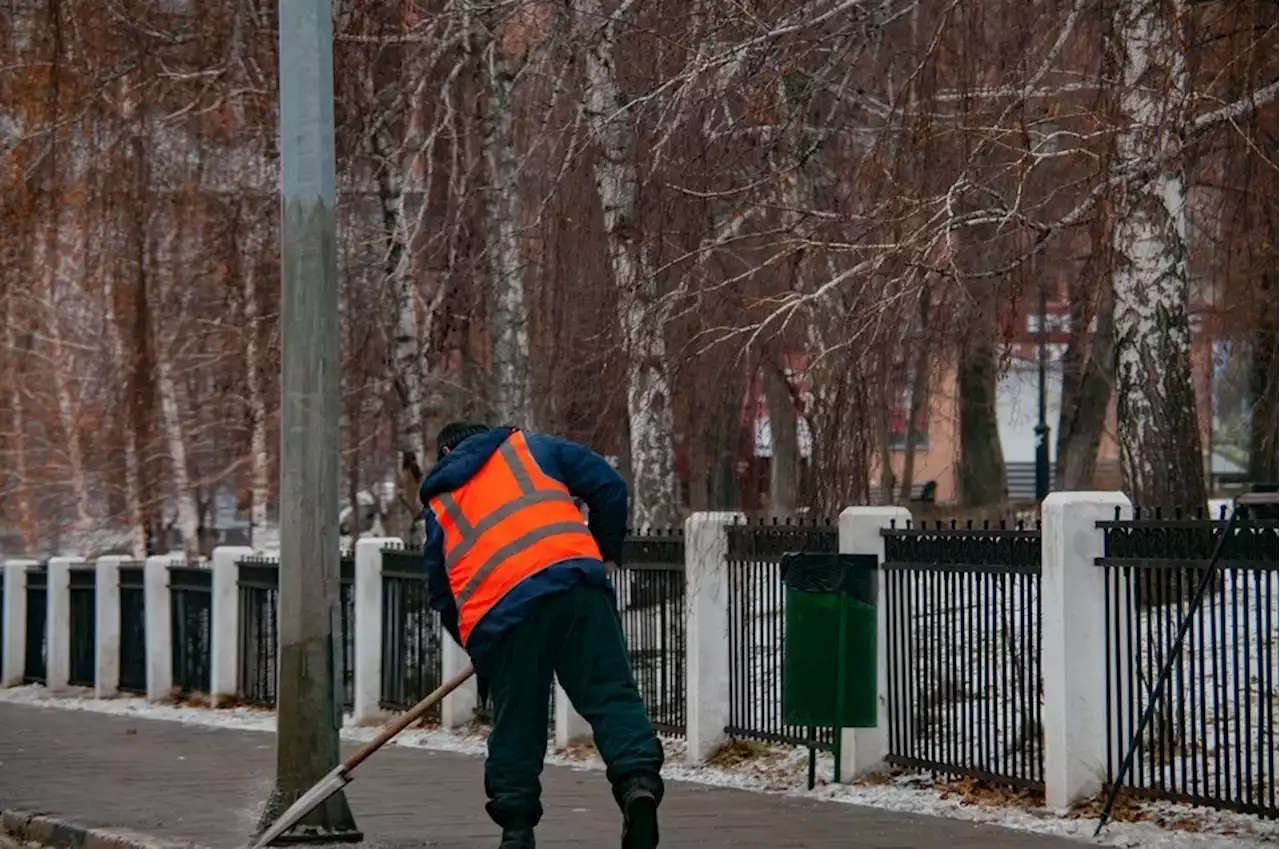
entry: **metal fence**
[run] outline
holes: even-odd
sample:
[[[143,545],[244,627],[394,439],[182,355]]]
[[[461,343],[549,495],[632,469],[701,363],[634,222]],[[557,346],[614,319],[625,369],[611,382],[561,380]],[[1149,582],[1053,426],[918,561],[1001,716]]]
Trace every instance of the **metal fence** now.
[[[46,566],[35,568],[28,568],[26,572],[26,622],[24,672],[23,679],[24,683],[37,683],[42,684],[46,683],[47,631],[47,597],[48,575]]]
[[[69,570],[69,660],[68,683],[74,686],[93,687],[95,683],[96,670],[96,573],[92,566],[77,565]]]
[[[782,662],[784,647],[785,592],[781,579],[781,555],[793,552],[838,552],[838,531],[832,523],[766,522],[728,526],[729,683],[729,722],[724,731],[732,738],[805,746],[811,750],[832,750],[834,741],[831,728],[807,728],[784,724],[782,716]]]
[[[1178,801],[1276,818],[1276,713],[1275,642],[1277,623],[1277,521],[1273,518],[1242,519],[1227,542],[1209,593],[1197,611],[1189,611],[1189,601],[1227,522],[1136,509],[1133,520],[1100,522],[1105,541],[1104,556],[1095,563],[1104,570],[1107,629],[1109,780],[1113,780],[1151,698],[1152,688],[1184,621],[1191,616],[1189,631],[1147,727],[1136,742],[1134,760],[1123,789],[1138,796]]]
[[[1041,546],[1040,529],[968,524],[960,528],[953,522],[947,525],[894,527],[882,531],[885,545],[885,598],[888,639],[889,763],[947,777],[970,777],[1016,787],[1043,789],[1043,773],[1040,574]]]
[[[278,678],[279,600],[279,560],[274,557],[253,556],[239,560],[238,590],[240,615],[239,654],[239,698],[246,703],[268,706],[275,706]],[[337,681],[345,708],[351,708],[354,696],[354,557],[349,551],[340,553],[339,633],[334,635],[339,642]]]
[[[271,706],[275,704],[277,683],[279,587],[279,563],[275,558],[249,557],[238,562],[239,635],[238,640],[239,668],[239,698],[246,703]]]
[[[172,679],[175,695],[185,697],[194,694],[209,694],[211,690],[212,603],[212,571],[206,567],[184,565],[176,563],[168,567],[171,610]]]
[[[139,564],[122,564],[119,569],[120,645],[119,674],[118,688],[126,693],[145,694],[147,682],[146,673],[147,651],[146,646],[145,591],[144,568]]]
[[[632,669],[654,727],[660,733],[683,738],[686,728],[685,545],[682,529],[629,535],[624,542],[622,566],[614,576],[620,620],[627,641]]]
[[[385,709],[402,710],[410,707],[441,684],[443,632],[438,613],[430,607],[422,551],[414,549],[390,548],[383,550],[382,645],[382,678],[380,684],[380,703]]]

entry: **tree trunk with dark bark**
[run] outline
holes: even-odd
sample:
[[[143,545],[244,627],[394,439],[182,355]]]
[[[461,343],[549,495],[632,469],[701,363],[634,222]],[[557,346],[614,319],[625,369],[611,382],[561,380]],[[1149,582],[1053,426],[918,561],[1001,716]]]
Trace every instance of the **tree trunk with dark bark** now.
[[[957,478],[959,497],[964,505],[974,507],[996,504],[1004,500],[1006,488],[1006,470],[999,436],[996,408],[997,365],[992,326],[975,333],[962,349],[957,380],[960,454]]]

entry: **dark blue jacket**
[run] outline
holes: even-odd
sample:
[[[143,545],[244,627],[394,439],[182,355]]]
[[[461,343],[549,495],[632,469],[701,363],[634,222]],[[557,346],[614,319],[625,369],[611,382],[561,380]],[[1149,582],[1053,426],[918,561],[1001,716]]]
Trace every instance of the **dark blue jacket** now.
[[[526,431],[524,435],[533,457],[543,473],[565,485],[572,496],[586,503],[589,511],[588,525],[604,559],[620,564],[628,514],[628,495],[625,482],[601,456],[581,445],[558,438]],[[531,576],[512,588],[472,629],[468,651],[474,663],[481,664],[486,646],[522,620],[537,598],[563,591],[581,582],[611,587],[603,561],[591,559],[574,559],[560,562]],[[457,489],[470,480],[516,428],[500,427],[469,437],[438,461],[421,484],[420,493],[424,506],[437,495]],[[458,643],[458,612],[445,568],[443,533],[429,506],[425,510],[425,563],[431,606],[440,613],[443,625]]]

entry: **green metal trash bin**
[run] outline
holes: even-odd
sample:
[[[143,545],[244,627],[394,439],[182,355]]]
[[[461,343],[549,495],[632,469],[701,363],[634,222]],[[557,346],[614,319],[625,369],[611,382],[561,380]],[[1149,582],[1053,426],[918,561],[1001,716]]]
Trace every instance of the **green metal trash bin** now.
[[[878,558],[873,555],[847,555],[802,553],[783,555],[782,578],[785,588],[785,606],[783,673],[783,721],[796,726],[840,728],[869,728],[877,725],[877,619],[876,610]]]

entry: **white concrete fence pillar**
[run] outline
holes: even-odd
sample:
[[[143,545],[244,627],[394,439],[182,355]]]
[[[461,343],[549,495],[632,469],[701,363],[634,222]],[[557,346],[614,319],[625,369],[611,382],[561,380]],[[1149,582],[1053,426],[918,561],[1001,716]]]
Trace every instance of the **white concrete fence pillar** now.
[[[1044,760],[1047,807],[1060,809],[1100,793],[1107,776],[1107,751],[1112,742],[1107,739],[1107,620],[1105,600],[1105,570],[1093,562],[1104,553],[1104,533],[1096,527],[1098,521],[1114,520],[1119,507],[1121,520],[1133,517],[1130,502],[1121,492],[1060,492],[1050,494],[1042,504],[1042,553],[1041,592],[1043,638]]]
[[[557,749],[564,749],[574,744],[593,739],[593,733],[589,723],[578,713],[556,675],[553,685],[553,704],[554,714],[552,718],[554,730],[554,741]],[[589,509],[585,503],[580,503],[578,507],[585,524],[589,520]]]
[[[478,702],[478,685],[474,676],[445,698],[441,706],[441,723],[444,728],[456,728],[473,721]],[[442,659],[441,680],[447,680],[459,673],[470,663],[470,658],[464,649],[449,635],[442,630]]]
[[[887,591],[887,576],[882,568],[877,575],[875,600],[877,612],[876,651],[877,675],[877,725],[873,728],[841,729],[841,762],[838,767],[840,781],[847,782],[883,768],[885,759],[889,752],[889,645]],[[906,508],[895,506],[863,506],[846,508],[839,517],[839,550],[841,554],[874,555],[879,566],[885,562],[885,541],[881,531],[893,526],[906,527],[913,517]]]
[[[575,744],[593,739],[593,733],[590,725],[574,707],[557,676],[554,683],[554,741],[557,749],[563,749]]]
[[[122,563],[129,562],[129,558],[118,556],[102,556],[95,561],[95,697],[100,698],[111,698],[117,694],[119,685],[121,632],[119,571]]]
[[[47,606],[47,626],[46,687],[51,692],[65,691],[69,686],[71,649],[70,644],[70,572],[72,565],[83,562],[80,558],[59,556],[51,558],[48,563],[48,582],[46,594]]]
[[[224,707],[235,703],[238,697],[239,681],[239,631],[240,617],[238,583],[238,564],[241,559],[254,555],[254,549],[244,546],[224,546],[213,549],[211,561],[211,703],[214,708]]]
[[[730,512],[694,513],[685,520],[687,677],[686,686],[686,718],[687,760],[691,763],[702,763],[728,739],[725,730],[729,720],[729,685],[728,526],[742,519],[741,514]]]
[[[15,687],[21,685],[25,674],[27,611],[27,573],[29,569],[38,566],[38,561],[26,559],[10,559],[3,563],[3,605],[3,655],[0,659],[0,687]]]
[[[167,554],[147,557],[144,566],[145,628],[147,697],[150,701],[165,701],[171,699],[173,682],[172,677],[171,601],[168,568],[174,557]]]
[[[379,724],[387,713],[380,707],[383,664],[382,638],[383,618],[383,548],[402,545],[399,538],[363,538],[357,540],[355,547],[354,604],[354,668],[353,721],[361,725]]]

